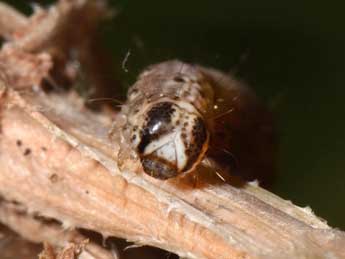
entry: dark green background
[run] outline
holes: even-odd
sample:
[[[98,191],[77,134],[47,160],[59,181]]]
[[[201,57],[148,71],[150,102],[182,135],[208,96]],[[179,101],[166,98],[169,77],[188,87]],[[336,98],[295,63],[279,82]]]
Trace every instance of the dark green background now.
[[[273,188],[275,193],[301,206],[309,206],[320,216],[326,219],[330,225],[345,229],[345,209],[344,205],[345,189],[345,124],[344,120],[345,110],[344,98],[345,94],[345,20],[343,4],[329,1],[228,1],[204,1],[200,0],[178,1],[137,1],[111,1],[113,7],[119,10],[117,17],[103,25],[102,31],[105,45],[114,57],[114,73],[119,73],[125,86],[131,84],[140,70],[150,64],[173,58],[209,65],[226,70],[237,69],[237,76],[251,85],[257,93],[272,109],[276,117],[278,128],[280,146],[279,163],[279,175]],[[25,1],[7,1],[30,13],[30,5]],[[128,74],[121,69],[121,62],[129,49],[131,54],[127,63]],[[247,55],[245,62],[240,62],[242,55]],[[40,1],[44,5],[52,1]]]

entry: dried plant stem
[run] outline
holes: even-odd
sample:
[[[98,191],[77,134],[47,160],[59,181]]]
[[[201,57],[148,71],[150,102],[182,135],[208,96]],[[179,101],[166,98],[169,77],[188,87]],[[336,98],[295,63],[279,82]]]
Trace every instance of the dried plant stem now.
[[[120,171],[117,166],[116,155],[117,143],[109,143],[107,136],[108,120],[84,110],[78,109],[77,100],[68,101],[67,96],[52,95],[43,97],[31,96],[24,99],[12,90],[2,88],[2,130],[0,166],[0,193],[8,199],[17,201],[25,205],[29,210],[38,212],[42,215],[59,220],[67,227],[81,227],[97,231],[106,236],[115,235],[139,243],[157,246],[190,258],[322,258],[329,254],[336,258],[342,258],[345,254],[344,246],[345,236],[342,232],[332,229],[306,209],[300,208],[254,185],[247,185],[241,188],[219,183],[207,184],[200,188],[190,188],[188,181],[168,182],[163,183],[139,172],[134,172],[136,167],[134,162],[132,171]]]
[[[0,195],[6,200],[21,204],[29,215],[33,213],[59,221],[66,230],[80,227],[101,233],[104,237],[111,236],[121,237],[139,244],[152,245],[174,252],[183,257],[196,258],[345,258],[345,234],[330,227],[312,213],[310,209],[298,207],[253,184],[248,184],[238,187],[226,184],[211,177],[205,172],[199,172],[200,176],[196,189],[189,178],[179,179],[164,182],[152,178],[142,173],[138,161],[132,160],[127,170],[120,170],[118,154],[120,143],[110,141],[107,134],[112,118],[101,114],[95,114],[84,108],[81,101],[75,93],[47,94],[40,90],[21,95],[15,89],[19,83],[25,82],[31,87],[35,81],[39,84],[49,69],[45,69],[43,73],[36,73],[35,80],[26,80],[28,75],[43,67],[34,65],[23,68],[23,62],[7,68],[6,74],[16,75],[14,80],[0,83]],[[43,15],[30,21],[39,24],[36,31],[22,31],[20,38],[17,30],[13,39],[1,52],[3,63],[10,64],[7,60],[23,52],[35,60],[47,46],[59,46],[68,31],[62,20],[66,15],[73,19],[78,12],[63,12],[96,2],[83,0],[73,1],[62,0]],[[42,229],[41,238],[48,238],[44,232],[51,233],[62,242],[65,238],[49,227],[19,216],[8,207],[0,205],[0,220],[30,239],[30,228]],[[8,27],[0,33],[14,30]],[[41,21],[45,17],[47,24]]]
[[[0,35],[2,35],[7,39],[12,39],[12,35],[16,29],[17,30],[23,27],[27,24],[27,18],[23,15],[11,7],[3,3],[0,3]]]
[[[28,240],[37,243],[44,242],[61,248],[77,247],[80,243],[84,248],[82,250],[80,255],[90,259],[116,259],[116,253],[112,253],[96,244],[90,242],[84,237],[76,231],[70,230],[65,230],[56,223],[41,221],[27,214],[25,208],[19,206],[14,204],[2,201],[0,204],[0,221]]]

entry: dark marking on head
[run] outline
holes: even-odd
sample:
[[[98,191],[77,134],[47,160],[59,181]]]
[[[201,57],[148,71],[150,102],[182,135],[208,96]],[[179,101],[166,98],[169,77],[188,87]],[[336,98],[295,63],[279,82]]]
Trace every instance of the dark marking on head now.
[[[192,140],[186,150],[186,154],[188,155],[188,161],[184,169],[184,171],[186,171],[190,169],[198,159],[205,143],[206,143],[207,139],[207,130],[203,120],[199,117],[194,120],[192,132]]]
[[[141,158],[141,162],[145,173],[153,177],[158,179],[165,180],[174,177],[178,175],[178,171],[175,165],[174,165],[168,161],[152,155],[148,155]]]
[[[45,152],[47,151],[47,148],[43,146],[42,148],[41,146],[41,150]]]
[[[16,143],[16,144],[19,148],[22,144],[22,141],[21,140],[17,140]]]
[[[140,142],[137,148],[137,149],[140,155],[141,154],[144,152],[144,151],[147,145],[151,142],[152,136],[150,135],[148,130],[146,129],[145,129],[140,132],[141,138]]]
[[[140,132],[140,142],[136,150],[141,154],[143,153],[146,147],[152,140],[156,139],[160,136],[168,131],[172,128],[171,121],[171,116],[175,110],[172,103],[168,102],[163,102],[155,105],[147,112],[146,117],[146,122],[143,128]]]

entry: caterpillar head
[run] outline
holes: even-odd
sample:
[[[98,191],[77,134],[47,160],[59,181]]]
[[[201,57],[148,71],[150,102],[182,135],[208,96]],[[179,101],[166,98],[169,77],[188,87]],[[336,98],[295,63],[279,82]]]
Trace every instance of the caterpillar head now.
[[[144,117],[144,121],[139,130],[133,136],[136,151],[140,158],[144,171],[151,176],[160,179],[167,179],[190,172],[194,169],[203,158],[207,149],[209,141],[209,133],[205,124],[202,118],[190,103],[180,102],[164,101],[156,103],[151,106],[143,113]]]

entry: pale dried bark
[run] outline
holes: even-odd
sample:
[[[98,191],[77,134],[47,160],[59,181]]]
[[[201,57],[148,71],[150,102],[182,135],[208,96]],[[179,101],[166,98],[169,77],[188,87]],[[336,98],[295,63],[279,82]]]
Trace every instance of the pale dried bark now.
[[[94,39],[98,23],[102,20],[114,14],[113,10],[107,7],[104,0],[93,1],[83,0],[60,0],[56,5],[52,5],[47,9],[36,9],[32,16],[26,17],[5,4],[0,4],[0,35],[10,40],[5,43],[0,54],[0,68],[1,76],[6,75],[6,81],[13,87],[20,88],[36,86],[40,86],[43,79],[48,79],[53,83],[50,76],[47,75],[49,71],[64,77],[63,82],[74,80],[76,75],[75,68],[80,60],[85,63],[85,69],[89,77],[93,84],[100,88],[104,81],[98,73],[106,73],[106,67],[102,70],[94,65],[93,62],[100,63],[106,63],[104,55],[97,46],[97,39]],[[68,84],[56,87],[67,88]],[[113,81],[117,81],[110,76],[107,77]],[[54,64],[51,62],[54,58]]]
[[[13,35],[14,32],[19,29],[25,26],[27,22],[27,21],[26,17],[9,6],[3,3],[0,3],[0,34],[7,39],[12,39]]]
[[[331,256],[342,258],[345,254],[344,248],[345,236],[342,232],[332,229],[306,209],[300,208],[251,184],[239,188],[213,181],[207,184],[208,179],[199,179],[204,186],[197,188],[190,187],[188,180],[175,182],[161,182],[139,172],[134,172],[137,164],[133,163],[133,171],[122,171],[118,169],[115,155],[119,144],[109,142],[107,131],[110,123],[109,119],[92,113],[80,107],[74,99],[59,95],[37,95],[27,96],[25,100],[12,90],[3,88],[1,124],[2,128],[0,167],[0,192],[6,199],[16,201],[26,206],[29,211],[51,218],[60,220],[65,227],[80,227],[97,231],[106,236],[114,235],[142,244],[148,244],[166,249],[182,256],[197,258],[319,258]]]
[[[112,118],[106,115],[93,113],[85,108],[77,95],[72,92],[59,94],[53,93],[47,94],[38,89],[28,94],[20,94],[13,89],[17,86],[1,82],[0,92],[0,122],[1,128],[0,151],[0,194],[8,202],[20,203],[28,214],[35,214],[60,221],[65,229],[79,227],[99,232],[105,237],[112,236],[121,237],[139,244],[156,246],[189,258],[345,258],[345,234],[329,226],[313,214],[309,208],[300,208],[250,183],[240,187],[232,186],[217,180],[208,172],[199,172],[200,176],[196,188],[190,178],[178,179],[164,182],[152,178],[142,173],[138,162],[134,160],[130,170],[122,171],[118,168],[117,154],[120,143],[111,142],[107,135]],[[44,49],[48,40],[38,41],[42,35],[35,35],[12,45],[23,51],[33,50],[33,45]],[[16,231],[29,237],[30,232],[25,223],[22,229]],[[11,226],[8,217],[2,217],[2,221]],[[6,213],[6,208],[0,207],[1,213]]]
[[[39,243],[43,242],[46,243],[44,251],[42,254],[42,259],[46,257],[49,258],[48,253],[54,251],[50,244],[61,249],[61,251],[55,256],[50,256],[53,258],[63,258],[63,254],[71,254],[69,258],[74,259],[77,254],[80,258],[97,259],[117,259],[116,252],[111,253],[111,252],[90,241],[76,231],[70,230],[65,230],[56,222],[49,221],[47,222],[43,220],[27,214],[26,208],[17,204],[9,203],[5,201],[1,201],[0,206],[0,221],[28,240],[35,243]]]
[[[0,252],[1,258],[19,258],[32,259],[36,259],[38,254],[42,251],[42,244],[33,243],[20,236],[2,224],[0,226]]]
[[[53,5],[47,9],[38,9],[31,17],[27,18],[15,11],[10,7],[4,4],[0,4],[0,17],[5,17],[9,19],[6,23],[2,24],[0,32],[5,31],[12,34],[9,36],[12,40],[5,46],[12,48],[19,48],[24,51],[34,52],[53,47],[57,45],[61,48],[66,47],[62,45],[72,45],[78,41],[86,40],[89,35],[84,33],[90,33],[94,29],[100,19],[112,13],[106,6],[103,0],[94,1],[84,0],[59,0],[57,5]]]

